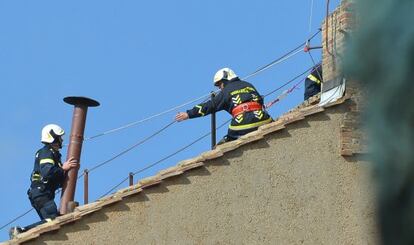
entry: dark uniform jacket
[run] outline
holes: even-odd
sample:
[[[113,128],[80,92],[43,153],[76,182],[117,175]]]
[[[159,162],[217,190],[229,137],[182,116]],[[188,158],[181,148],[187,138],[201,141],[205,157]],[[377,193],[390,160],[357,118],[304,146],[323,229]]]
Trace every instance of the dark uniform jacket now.
[[[61,188],[63,184],[65,178],[65,174],[62,168],[61,158],[61,154],[57,151],[53,150],[51,146],[46,144],[44,147],[37,151],[35,158],[34,167],[31,177],[31,185],[29,197],[34,198],[40,196],[48,196],[53,199],[55,194],[56,189]]]
[[[305,87],[304,100],[306,100],[313,96],[317,94],[321,91],[321,82],[323,81],[322,74],[322,66],[320,66],[316,69],[306,78],[305,83]]]
[[[246,102],[257,102],[263,105],[263,99],[256,89],[253,85],[238,78],[232,79],[234,80],[224,82],[224,89],[216,96],[213,99],[201,104],[197,105],[192,109],[187,111],[189,118],[194,118],[208,115],[213,112],[224,110],[231,114],[234,107]],[[261,110],[246,112],[240,114],[233,118],[229,127],[229,131],[243,131],[256,128],[273,120],[263,108]]]

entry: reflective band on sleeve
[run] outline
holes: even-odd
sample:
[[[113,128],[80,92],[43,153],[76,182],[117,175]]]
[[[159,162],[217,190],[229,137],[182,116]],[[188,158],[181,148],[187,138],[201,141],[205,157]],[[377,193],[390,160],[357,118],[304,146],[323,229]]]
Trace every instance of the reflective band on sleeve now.
[[[202,112],[202,106],[198,105],[196,106],[195,107],[199,109],[198,113],[203,116],[205,116],[205,113]]]
[[[244,93],[249,93],[257,91],[254,88],[250,87],[245,87],[245,88],[237,90],[234,91],[229,94],[233,95],[231,96]]]
[[[39,163],[40,164],[44,164],[48,163],[55,164],[54,160],[49,158],[44,158],[46,159],[41,159]]]
[[[37,181],[41,180],[41,178],[40,174],[35,173],[35,174],[32,175],[32,181]]]
[[[313,81],[318,84],[322,83],[321,82],[318,78],[311,74],[307,77],[307,78],[311,80],[312,81]]]

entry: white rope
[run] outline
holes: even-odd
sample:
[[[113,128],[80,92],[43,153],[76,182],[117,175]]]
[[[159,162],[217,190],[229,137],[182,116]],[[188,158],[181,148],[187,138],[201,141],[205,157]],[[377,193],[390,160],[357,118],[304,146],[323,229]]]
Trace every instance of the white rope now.
[[[161,116],[186,106],[195,102],[209,97],[211,94],[209,93],[195,99],[162,112],[151,116],[125,125],[114,129],[109,130],[94,136],[85,138],[85,141],[91,140],[102,136],[117,132],[134,126],[139,124]],[[292,51],[292,53],[265,67],[247,76],[242,78],[242,80],[246,80],[266,70],[291,58],[299,53],[303,51],[301,47],[297,49]],[[220,91],[219,90],[213,92],[215,92],[216,93]]]
[[[211,94],[210,93],[200,97],[187,102],[162,112],[134,122],[132,122],[123,126],[103,132],[94,136],[85,138],[85,141],[89,140],[120,131],[134,126],[139,124],[161,116],[186,106],[195,102],[203,99],[207,99]],[[288,52],[288,53],[267,65],[261,68],[249,75],[242,78],[242,80],[246,80],[260,73],[293,57],[303,51],[303,44]],[[313,39],[320,31],[319,31],[309,38],[309,40]],[[221,90],[217,90],[213,92],[216,93]]]
[[[296,51],[273,63],[251,74],[243,78],[242,79],[242,80],[246,80],[266,70],[289,59],[301,52],[303,52],[303,48],[301,47],[297,49],[296,50]]]
[[[195,102],[201,100],[210,96],[210,92],[209,94],[207,94],[192,100],[185,103],[172,108],[157,114],[155,114],[146,118],[133,122],[130,123],[120,127],[106,131],[102,133],[91,137],[85,138],[85,142],[87,140],[89,140],[102,136],[109,134],[125,129],[150,120],[161,116],[173,111],[186,106]]]
[[[311,7],[310,11],[309,26],[309,34],[311,34],[312,28],[313,15],[314,5],[314,0],[311,0]]]

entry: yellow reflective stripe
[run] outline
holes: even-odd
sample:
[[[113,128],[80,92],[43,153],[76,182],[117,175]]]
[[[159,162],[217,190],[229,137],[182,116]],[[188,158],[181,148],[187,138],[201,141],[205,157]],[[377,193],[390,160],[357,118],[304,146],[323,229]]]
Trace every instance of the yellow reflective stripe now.
[[[205,113],[202,112],[202,106],[198,105],[194,107],[198,108],[199,108],[199,109],[198,113],[202,115],[203,116],[205,116]]]
[[[241,114],[235,117],[235,121],[238,123],[241,123],[243,120],[243,114]]]
[[[317,83],[318,84],[322,83],[321,82],[318,78],[311,74],[308,76],[308,80],[309,79]]]
[[[263,118],[264,114],[262,110],[257,110],[259,111],[254,111],[254,113],[255,117],[259,119],[260,120]]]
[[[234,130],[240,130],[249,129],[261,126],[262,125],[269,123],[272,121],[272,118],[269,118],[263,121],[258,122],[250,124],[242,125],[238,126],[234,126],[230,125],[229,128],[229,129]]]
[[[237,97],[232,97],[233,104],[236,106],[242,103],[242,101],[240,97],[240,95],[235,96]]]
[[[36,181],[41,180],[41,176],[38,174],[33,174],[32,179],[32,180]]]
[[[44,164],[48,163],[55,164],[55,161],[54,160],[49,158],[44,158],[46,159],[41,159],[39,163],[40,164]]]
[[[235,95],[243,93],[248,93],[256,91],[254,88],[250,87],[245,87],[245,88],[237,90],[234,91],[229,94],[234,95]]]

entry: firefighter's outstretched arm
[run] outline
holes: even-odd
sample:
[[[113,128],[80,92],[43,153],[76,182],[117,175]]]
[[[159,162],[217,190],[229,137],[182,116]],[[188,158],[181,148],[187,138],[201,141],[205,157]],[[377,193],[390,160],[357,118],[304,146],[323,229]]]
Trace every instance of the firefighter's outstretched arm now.
[[[222,93],[219,93],[218,95],[213,98],[213,100],[210,100],[204,103],[199,104],[192,108],[192,109],[188,110],[185,112],[179,112],[176,116],[175,120],[179,122],[182,121],[193,118],[202,117],[218,111],[223,110],[223,108],[224,102]]]

